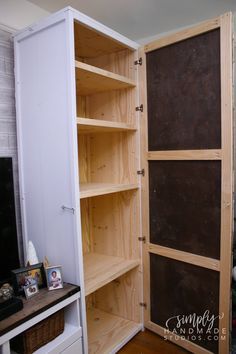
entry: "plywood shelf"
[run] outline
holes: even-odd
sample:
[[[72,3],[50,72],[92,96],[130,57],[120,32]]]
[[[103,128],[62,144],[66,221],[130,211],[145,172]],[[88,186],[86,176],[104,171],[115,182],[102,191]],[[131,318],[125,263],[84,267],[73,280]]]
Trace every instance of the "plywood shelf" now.
[[[132,321],[111,314],[100,310],[95,308],[87,310],[88,335],[89,349],[89,353],[106,354],[115,352],[120,349],[121,345],[126,343],[130,338],[141,330],[141,325]]]
[[[84,260],[85,282],[85,294],[86,296],[92,293],[110,282],[120,276],[131,270],[136,267],[140,264],[140,260],[125,260],[124,258],[118,257],[109,256],[101,254],[95,253],[89,253],[84,255]]]
[[[119,42],[113,38],[107,36],[93,29],[92,30],[86,26],[77,22],[74,23],[75,43],[75,48],[76,56],[86,58],[92,58],[114,53],[121,51],[125,49],[130,48],[130,45],[135,45],[130,41],[126,44]],[[111,30],[108,31],[111,32]],[[127,38],[126,41],[127,43]]]
[[[108,132],[130,131],[135,131],[138,129],[133,126],[129,124],[121,122],[117,122],[102,120],[86,118],[81,117],[77,117],[77,122],[78,130],[79,134],[101,133]]]
[[[108,91],[117,90],[135,87],[135,82],[132,80],[123,76],[107,71],[79,61],[75,61],[76,72],[77,94],[82,96],[87,95],[95,94],[101,92]]]
[[[119,192],[131,190],[139,188],[138,184],[122,184],[102,183],[84,183],[80,184],[80,199],[92,197],[96,196],[109,194]]]

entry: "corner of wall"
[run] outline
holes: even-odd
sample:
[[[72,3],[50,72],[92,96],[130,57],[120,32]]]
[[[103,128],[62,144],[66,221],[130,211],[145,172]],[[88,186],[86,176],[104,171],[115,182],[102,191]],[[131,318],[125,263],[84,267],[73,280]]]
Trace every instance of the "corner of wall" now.
[[[17,30],[20,30],[28,26],[44,17],[46,17],[49,13],[43,9],[36,5],[26,0],[1,0],[0,5],[0,24],[3,29],[9,32],[13,32]]]

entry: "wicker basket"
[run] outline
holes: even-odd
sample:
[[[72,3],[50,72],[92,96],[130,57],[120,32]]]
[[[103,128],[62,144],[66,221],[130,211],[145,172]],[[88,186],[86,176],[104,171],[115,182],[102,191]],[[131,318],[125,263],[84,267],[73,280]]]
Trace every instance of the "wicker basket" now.
[[[14,338],[11,345],[16,352],[20,354],[31,354],[42,346],[46,344],[55,338],[59,335],[64,331],[64,308],[42,321],[25,331],[21,334]]]

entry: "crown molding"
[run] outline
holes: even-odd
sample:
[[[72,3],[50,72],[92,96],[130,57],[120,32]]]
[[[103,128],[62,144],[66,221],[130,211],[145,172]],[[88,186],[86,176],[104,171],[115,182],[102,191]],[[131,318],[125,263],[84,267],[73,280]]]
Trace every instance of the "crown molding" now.
[[[3,23],[0,23],[0,29],[12,34],[16,32],[17,30],[18,29],[9,26]]]

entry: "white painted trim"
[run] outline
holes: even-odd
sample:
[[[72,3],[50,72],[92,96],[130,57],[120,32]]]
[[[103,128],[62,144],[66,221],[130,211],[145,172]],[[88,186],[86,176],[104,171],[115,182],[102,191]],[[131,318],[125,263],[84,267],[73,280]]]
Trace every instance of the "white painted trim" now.
[[[4,343],[3,344],[1,348],[0,347],[1,351],[1,354],[11,354],[10,346],[10,342],[8,341]]]
[[[129,48],[133,50],[137,50],[140,46],[137,42],[132,41],[115,31],[111,29],[97,21],[78,11],[69,6],[49,16],[37,23],[33,24],[25,29],[17,32],[15,35],[18,41],[19,41],[26,37],[32,33],[46,28],[52,24],[54,24],[61,19],[64,19],[66,15],[64,14],[67,12],[72,13],[73,19],[96,31],[101,33],[110,38],[118,42],[123,44]]]
[[[11,34],[14,34],[17,30],[18,29],[9,26],[3,23],[0,23],[0,29]]]
[[[55,23],[59,22],[60,19],[65,19],[65,12],[72,8],[68,7],[62,8],[63,9],[53,13],[50,15],[42,19],[23,29],[19,30],[15,33],[15,38],[16,36],[19,41],[21,38],[21,34],[23,39],[25,37],[28,35],[33,31],[36,32],[39,30],[46,28],[51,25],[55,24]],[[19,35],[19,39],[18,37]]]
[[[21,213],[22,231],[23,247],[24,259],[24,263],[28,262],[26,259],[27,251],[28,239],[26,223],[26,213],[24,199],[24,178],[23,165],[24,167],[23,160],[23,156],[22,151],[23,151],[21,138],[20,140],[19,137],[22,136],[21,119],[21,112],[20,91],[20,87],[16,87],[20,85],[20,79],[19,74],[20,76],[19,63],[19,57],[18,52],[19,54],[18,46],[19,44],[17,40],[14,40],[14,47],[15,69],[15,94],[16,116],[16,122],[17,122],[16,126],[17,138],[17,149],[18,163],[19,183],[20,203]]]
[[[67,37],[67,54],[68,66],[67,64],[68,72],[68,90],[67,88],[69,107],[68,117],[71,117],[70,131],[69,132],[68,141],[70,141],[70,156],[72,169],[73,173],[71,174],[72,196],[73,204],[75,208],[75,220],[74,222],[77,236],[74,240],[74,249],[75,253],[74,256],[76,264],[77,284],[80,284],[81,290],[80,314],[81,318],[83,334],[83,342],[84,354],[88,353],[87,323],[86,318],[85,286],[84,285],[83,255],[81,221],[80,204],[79,181],[78,147],[77,136],[77,118],[76,109],[77,111],[75,96],[76,98],[76,86],[74,78],[76,77],[74,64],[75,60],[74,39],[74,19],[71,11],[67,11],[66,16],[66,20],[67,24],[66,28],[67,32],[66,39]]]
[[[19,42],[24,39],[31,35],[36,33],[49,27],[54,26],[58,23],[64,21],[65,19],[65,14],[63,13],[57,15],[56,17],[55,15],[47,17],[44,21],[41,21],[41,22],[31,26],[29,26],[22,31],[19,31],[15,33],[14,38]]]

